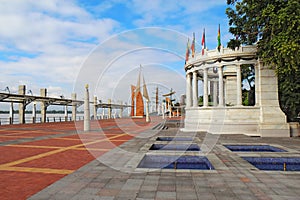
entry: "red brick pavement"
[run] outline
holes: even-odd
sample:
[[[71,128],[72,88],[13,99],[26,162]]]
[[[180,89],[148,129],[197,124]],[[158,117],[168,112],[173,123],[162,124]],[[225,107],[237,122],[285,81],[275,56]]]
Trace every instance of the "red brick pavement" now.
[[[3,143],[0,147],[0,196],[2,200],[8,199],[11,200],[21,200],[29,197],[77,169],[95,159],[94,155],[100,156],[111,149],[133,138],[138,133],[144,130],[152,127],[158,123],[158,119],[153,118],[152,123],[145,123],[145,119],[128,119],[108,120],[92,121],[91,126],[92,131],[78,135],[77,132],[82,132],[83,122],[67,122],[36,124],[12,125],[0,126],[0,142],[17,140],[26,138],[27,139],[44,136],[58,136],[55,138],[40,139],[36,141],[19,142],[12,144]],[[70,135],[59,137],[60,134],[65,134],[70,132]]]

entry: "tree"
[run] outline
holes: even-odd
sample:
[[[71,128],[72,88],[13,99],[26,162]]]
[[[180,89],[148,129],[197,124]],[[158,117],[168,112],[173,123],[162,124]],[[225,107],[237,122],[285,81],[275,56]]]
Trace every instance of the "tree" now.
[[[253,65],[252,65],[246,64],[248,65],[242,65],[241,68],[241,75],[243,87],[242,96],[243,101],[243,105],[248,106],[254,106],[255,104],[255,70]]]
[[[265,64],[276,70],[279,82],[279,96],[281,108],[287,115],[289,120],[292,121],[296,120],[297,113],[300,113],[300,87],[299,83],[300,77],[300,25],[300,4],[299,0],[262,0],[258,1],[252,0],[227,0],[227,4],[231,7],[226,8],[226,13],[229,19],[229,32],[236,36],[228,42],[228,47],[233,49],[242,45],[249,45],[256,44],[258,49],[257,54]]]

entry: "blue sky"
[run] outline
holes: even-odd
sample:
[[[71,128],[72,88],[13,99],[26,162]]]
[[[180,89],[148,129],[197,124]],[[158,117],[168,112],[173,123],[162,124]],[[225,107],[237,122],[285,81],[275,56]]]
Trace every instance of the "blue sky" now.
[[[202,29],[206,29],[206,44],[208,49],[216,49],[218,23],[221,27],[222,44],[224,47],[231,36],[228,32],[228,21],[225,14],[226,0],[214,0],[210,1],[198,0],[108,0],[45,0],[41,1],[31,0],[1,0],[0,9],[0,65],[1,72],[0,79],[0,91],[8,86],[12,92],[16,93],[18,85],[23,84],[37,96],[40,88],[47,88],[49,97],[63,95],[70,98],[72,92],[77,92],[79,96],[84,87],[84,83],[90,83],[92,93],[105,101],[108,97],[125,102],[129,100],[130,84],[135,84],[139,66],[143,65],[145,80],[153,85],[149,89],[151,94],[155,87],[159,85],[166,90],[172,88],[176,90],[179,95],[185,93],[185,77],[183,68],[187,37],[191,37],[194,31],[196,35],[196,52],[201,50]],[[181,75],[180,81],[174,78]],[[114,95],[110,91],[115,91]]]

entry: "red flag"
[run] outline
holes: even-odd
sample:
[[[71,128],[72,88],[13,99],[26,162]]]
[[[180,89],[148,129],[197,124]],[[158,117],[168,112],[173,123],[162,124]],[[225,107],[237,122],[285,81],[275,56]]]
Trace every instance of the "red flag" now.
[[[192,52],[192,56],[194,59],[195,53],[195,33],[193,33],[193,39],[191,47]]]
[[[204,55],[204,49],[206,48],[205,39],[205,29],[204,29],[202,37],[202,44],[201,42],[202,46],[202,55]]]

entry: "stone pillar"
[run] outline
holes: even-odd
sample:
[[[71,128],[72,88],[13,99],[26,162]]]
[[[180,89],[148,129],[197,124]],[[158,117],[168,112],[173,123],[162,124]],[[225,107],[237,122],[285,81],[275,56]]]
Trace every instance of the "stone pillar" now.
[[[76,121],[77,107],[76,103],[72,102],[72,121]],[[76,98],[76,93],[72,93],[71,96],[72,100],[76,100],[77,96]]]
[[[158,103],[157,105],[157,115],[159,116],[161,111],[161,107]]]
[[[105,119],[105,110],[102,106],[102,119]]]
[[[85,89],[84,104],[84,131],[89,131],[90,129],[90,115],[89,100],[89,91],[88,86],[89,88],[88,84],[86,84]]]
[[[279,106],[278,93],[278,83],[277,77],[274,70],[270,69],[269,65],[264,67],[262,63],[259,63],[259,77],[258,81],[259,93],[260,116],[259,131],[262,137],[290,137],[290,128],[288,123],[287,123],[285,114],[282,111]]]
[[[208,105],[208,70],[206,67],[203,72],[203,94],[204,92],[203,97],[203,107],[207,107]]]
[[[12,124],[13,124],[14,120],[14,111],[13,102],[11,102],[9,114],[9,123]]]
[[[197,73],[198,75],[197,71],[194,71],[193,74],[193,90],[192,92],[193,96],[192,94],[193,98],[193,107],[198,107],[198,82]]]
[[[68,107],[69,106],[65,105],[64,116],[65,120],[63,121],[68,121]]]
[[[173,117],[172,116],[172,110],[171,103],[171,99],[170,97],[170,102],[168,102],[169,118]]]
[[[46,121],[46,117],[47,103],[44,101],[42,101],[41,104],[41,123],[45,123]],[[46,97],[47,95],[47,90],[46,88],[42,88],[41,90],[40,88],[40,96],[42,97]]]
[[[165,113],[164,106],[163,102],[161,106],[162,112],[162,119],[166,118],[165,117]]]
[[[241,75],[241,66],[239,65],[236,66],[237,72],[237,106],[241,106],[242,104],[242,88],[241,84],[242,86]]]
[[[36,102],[33,102],[32,109],[32,123],[36,123]]]
[[[218,101],[217,100],[218,96],[217,92],[218,94],[218,89],[217,91],[218,87],[217,89],[218,85],[218,82],[217,81],[213,81],[213,105],[216,106],[218,105]]]
[[[218,69],[219,85],[219,106],[222,107],[224,106],[224,90],[223,75],[223,66],[219,66]]]
[[[97,104],[97,96],[94,96],[94,100],[93,111],[94,120],[97,120],[97,107],[98,109]]]
[[[108,99],[108,105],[109,103],[108,112],[108,119],[111,119],[112,117],[112,110],[111,103],[112,103],[111,99]]]
[[[192,105],[192,83],[191,78],[192,78],[190,73],[188,73],[186,77],[186,107],[191,107]]]
[[[19,122],[20,124],[24,124],[25,122],[25,113],[26,105],[24,100],[23,102],[19,103]],[[25,85],[19,85],[18,92],[18,94],[23,95],[25,95],[26,87]]]
[[[260,77],[259,73],[259,69],[257,63],[255,66],[255,106],[259,106],[260,105],[259,100],[260,102],[259,97],[260,99],[259,92],[259,75]]]

